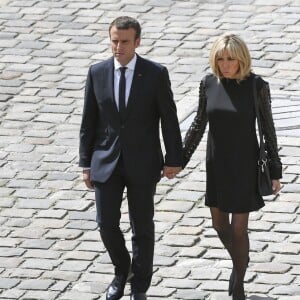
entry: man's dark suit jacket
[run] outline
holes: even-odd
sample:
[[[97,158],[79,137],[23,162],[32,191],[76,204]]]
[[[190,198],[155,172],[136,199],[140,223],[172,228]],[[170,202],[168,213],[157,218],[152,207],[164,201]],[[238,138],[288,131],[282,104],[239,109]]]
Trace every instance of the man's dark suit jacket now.
[[[122,123],[116,104],[114,94],[114,62],[113,58],[91,66],[88,73],[85,94],[82,122],[80,132],[80,156],[79,167],[91,167],[91,181],[105,182],[113,172],[121,152],[126,172],[130,181],[134,183],[147,183],[159,181],[163,165],[172,166],[182,166],[182,144],[176,111],[176,106],[174,102],[167,69],[161,65],[137,56],[137,60],[130,92],[126,109],[126,118]],[[162,134],[166,151],[165,162],[163,157],[159,135],[159,124],[161,124]]]

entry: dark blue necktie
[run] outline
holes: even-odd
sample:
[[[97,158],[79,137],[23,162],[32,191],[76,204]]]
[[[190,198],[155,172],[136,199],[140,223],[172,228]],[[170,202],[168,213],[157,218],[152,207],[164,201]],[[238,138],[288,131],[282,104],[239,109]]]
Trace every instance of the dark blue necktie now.
[[[126,81],[125,74],[127,67],[120,67],[121,77],[120,75],[119,88],[119,112],[121,116],[121,119],[124,120],[124,117],[126,105]]]

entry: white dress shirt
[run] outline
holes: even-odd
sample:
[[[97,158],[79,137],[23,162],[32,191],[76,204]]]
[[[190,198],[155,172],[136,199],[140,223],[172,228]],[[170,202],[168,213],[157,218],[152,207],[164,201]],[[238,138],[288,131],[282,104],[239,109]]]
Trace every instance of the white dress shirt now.
[[[128,101],[128,99],[132,83],[134,71],[137,59],[136,53],[129,63],[127,65],[123,66],[116,60],[116,57],[114,60],[114,94],[117,107],[119,110],[119,83],[121,74],[120,67],[128,67],[127,68],[125,74],[126,82],[125,101],[125,105],[127,105]]]

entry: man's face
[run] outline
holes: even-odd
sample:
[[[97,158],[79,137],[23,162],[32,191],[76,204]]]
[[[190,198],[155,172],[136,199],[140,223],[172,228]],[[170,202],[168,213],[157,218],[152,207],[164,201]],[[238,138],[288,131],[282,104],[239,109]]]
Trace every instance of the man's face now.
[[[114,26],[113,26],[110,31],[110,36],[112,52],[114,56],[122,66],[124,66],[133,58],[135,53],[135,49],[140,45],[140,38],[136,39],[135,37],[136,33],[134,29],[131,28],[127,29],[118,29]]]

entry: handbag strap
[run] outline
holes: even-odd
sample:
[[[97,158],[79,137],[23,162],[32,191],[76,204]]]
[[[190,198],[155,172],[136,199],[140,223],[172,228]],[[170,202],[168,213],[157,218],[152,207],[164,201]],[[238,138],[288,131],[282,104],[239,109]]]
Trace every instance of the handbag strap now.
[[[265,145],[264,143],[262,130],[261,119],[259,111],[259,106],[257,92],[256,84],[257,80],[257,76],[255,75],[253,79],[253,87],[254,105],[257,119],[259,138],[260,136],[260,154],[259,158],[260,162],[259,163],[266,161]]]

